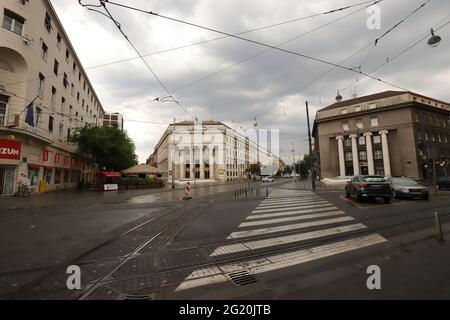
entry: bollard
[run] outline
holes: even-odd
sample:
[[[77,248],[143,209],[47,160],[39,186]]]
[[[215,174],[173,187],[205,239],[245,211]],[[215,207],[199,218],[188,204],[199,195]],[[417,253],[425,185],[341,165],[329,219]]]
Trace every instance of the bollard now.
[[[248,198],[247,191],[247,189],[245,189],[245,197]]]
[[[438,212],[435,212],[434,215],[436,227],[436,240],[439,241],[443,241],[443,238],[442,229]]]

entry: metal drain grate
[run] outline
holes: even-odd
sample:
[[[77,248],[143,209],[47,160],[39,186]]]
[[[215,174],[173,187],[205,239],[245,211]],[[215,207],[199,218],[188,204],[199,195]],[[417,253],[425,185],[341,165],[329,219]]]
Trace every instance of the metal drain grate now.
[[[256,277],[252,274],[251,274],[249,270],[242,270],[240,271],[227,274],[227,277],[231,280],[234,285],[239,286],[243,286],[255,283],[258,281]]]
[[[156,295],[154,294],[120,294],[117,298],[116,300],[155,300]]]

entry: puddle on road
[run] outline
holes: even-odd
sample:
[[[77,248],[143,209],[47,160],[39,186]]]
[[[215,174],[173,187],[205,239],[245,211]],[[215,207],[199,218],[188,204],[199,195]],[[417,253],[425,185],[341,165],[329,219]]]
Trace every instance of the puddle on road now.
[[[147,203],[151,203],[155,202],[160,199],[160,195],[158,194],[148,194],[150,195],[139,196],[128,199],[128,203],[138,204]]]

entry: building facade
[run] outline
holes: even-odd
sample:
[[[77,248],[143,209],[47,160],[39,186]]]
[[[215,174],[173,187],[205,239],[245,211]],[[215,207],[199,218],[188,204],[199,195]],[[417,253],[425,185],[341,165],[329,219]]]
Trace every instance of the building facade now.
[[[0,195],[12,195],[18,187],[18,180],[23,174],[29,178],[34,191],[39,192],[75,187],[79,181],[89,182],[94,179],[95,165],[87,159],[80,159],[75,156],[76,147],[68,141],[75,128],[88,124],[93,125],[102,125],[104,110],[72,46],[68,37],[49,0],[24,1],[2,0],[0,6],[0,149]]]
[[[317,112],[313,130],[316,160],[321,178],[344,176],[351,176],[361,174],[392,176],[405,176],[432,182],[435,176],[449,175],[450,170],[450,104],[439,100],[423,96],[412,92],[400,91],[388,91],[336,103]]]
[[[147,161],[147,164],[157,167],[159,171],[164,173],[163,177],[170,183],[174,174],[173,180],[178,183],[185,181],[192,181],[196,180],[213,182],[218,181],[234,181],[245,180],[249,178],[249,169],[251,165],[272,166],[275,159],[266,146],[260,146],[252,139],[220,122],[210,121],[195,123],[190,120],[169,125],[167,129],[156,146],[154,151]]]
[[[124,122],[123,117],[121,114],[117,113],[105,113],[103,116],[103,126],[116,126],[121,130],[123,130],[124,126]]]

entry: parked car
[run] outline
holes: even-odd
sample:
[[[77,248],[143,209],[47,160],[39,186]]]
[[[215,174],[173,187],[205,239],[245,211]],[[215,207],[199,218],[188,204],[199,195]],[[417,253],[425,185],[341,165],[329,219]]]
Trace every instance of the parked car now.
[[[271,177],[266,177],[268,176],[262,178],[262,182],[274,182],[274,179]]]
[[[398,178],[394,177],[387,180],[391,183],[392,193],[393,198],[400,198],[404,197],[413,198],[420,198],[425,200],[429,200],[429,192],[427,188],[421,185],[414,180],[413,179],[404,177]]]
[[[437,189],[441,189],[450,188],[450,177],[446,176],[448,177],[440,177],[437,181],[436,187]]]
[[[291,178],[293,177],[289,174],[285,174],[281,177],[284,178]]]
[[[392,198],[391,184],[382,176],[365,176],[359,175],[354,177],[346,184],[345,188],[346,196],[349,197],[354,196],[358,201],[362,201],[364,199],[383,198],[386,203],[390,203]]]

